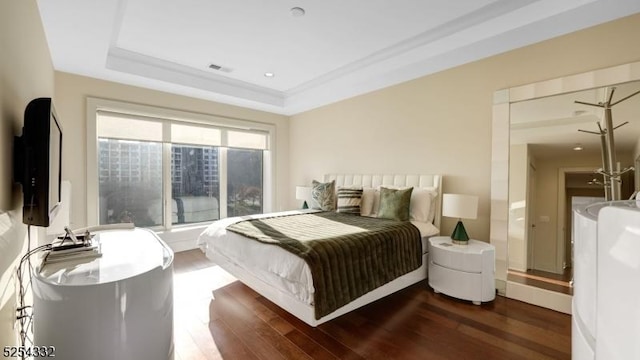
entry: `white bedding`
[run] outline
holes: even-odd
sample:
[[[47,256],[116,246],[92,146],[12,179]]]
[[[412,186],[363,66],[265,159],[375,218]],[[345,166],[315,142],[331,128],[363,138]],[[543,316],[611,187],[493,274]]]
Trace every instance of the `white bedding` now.
[[[215,222],[205,229],[199,237],[197,242],[201,249],[211,258],[214,252],[218,255],[222,255],[230,261],[252,273],[261,280],[281,290],[294,295],[298,299],[307,304],[312,304],[314,289],[309,267],[302,259],[277,246],[262,243],[245,237],[236,233],[226,231],[226,227],[238,221],[281,215],[315,212],[318,210],[296,210],[284,212],[227,218]],[[438,234],[439,230],[431,223],[411,221],[419,230],[422,238],[422,244],[423,254],[428,251],[427,241],[428,237]]]

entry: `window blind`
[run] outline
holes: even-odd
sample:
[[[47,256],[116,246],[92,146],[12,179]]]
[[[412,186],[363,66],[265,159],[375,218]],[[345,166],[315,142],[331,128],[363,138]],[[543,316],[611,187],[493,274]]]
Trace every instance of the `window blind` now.
[[[122,117],[104,114],[99,114],[97,124],[98,137],[121,139],[126,140],[151,141],[162,142],[162,122]]]
[[[187,144],[207,146],[220,146],[264,150],[269,150],[268,131],[249,129],[243,129],[214,125],[198,122],[192,122],[158,118],[100,110],[97,113],[97,137],[128,140],[149,141],[161,142],[165,140],[172,143]]]

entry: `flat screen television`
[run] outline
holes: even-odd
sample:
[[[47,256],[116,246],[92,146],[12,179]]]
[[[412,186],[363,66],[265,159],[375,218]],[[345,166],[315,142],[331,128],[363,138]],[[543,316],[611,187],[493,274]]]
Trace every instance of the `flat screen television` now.
[[[24,115],[24,124],[22,136],[16,138],[14,147],[15,181],[22,183],[23,195],[23,223],[31,225],[48,227],[57,214],[61,204],[62,154],[62,128],[54,109],[51,98],[39,98],[33,100],[27,105]]]

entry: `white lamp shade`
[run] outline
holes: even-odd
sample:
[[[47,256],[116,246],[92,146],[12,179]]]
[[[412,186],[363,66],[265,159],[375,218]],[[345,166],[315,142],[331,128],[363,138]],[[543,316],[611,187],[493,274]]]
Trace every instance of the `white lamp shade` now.
[[[296,186],[296,199],[298,200],[302,200],[309,201],[311,198],[312,191],[312,187],[300,186]]]
[[[443,204],[442,215],[448,217],[464,219],[477,219],[478,197],[473,195],[451,194],[443,194]]]

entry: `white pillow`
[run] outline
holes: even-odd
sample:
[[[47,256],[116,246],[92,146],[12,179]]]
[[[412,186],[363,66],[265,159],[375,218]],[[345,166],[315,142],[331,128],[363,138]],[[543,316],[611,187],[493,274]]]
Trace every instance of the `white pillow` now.
[[[376,187],[378,188],[372,189],[372,196],[373,196],[370,213],[365,216],[377,218],[380,205],[380,186]]]
[[[363,191],[361,203],[361,216],[371,216],[373,213],[374,202],[375,202],[376,189],[368,187],[364,187]],[[379,198],[379,192],[378,194],[378,200]],[[375,213],[377,216],[377,211]]]
[[[437,204],[436,204],[438,196],[438,192],[436,188],[434,187],[428,187],[424,188],[421,188],[431,192],[431,204],[428,217],[427,220],[428,223],[433,223],[434,219],[435,219],[435,215],[437,208]]]
[[[411,196],[410,205],[410,219],[416,221],[428,223],[429,222],[429,217],[432,208],[434,209],[433,213],[435,217],[435,206],[432,205],[433,201],[433,191],[423,188],[414,188]]]

